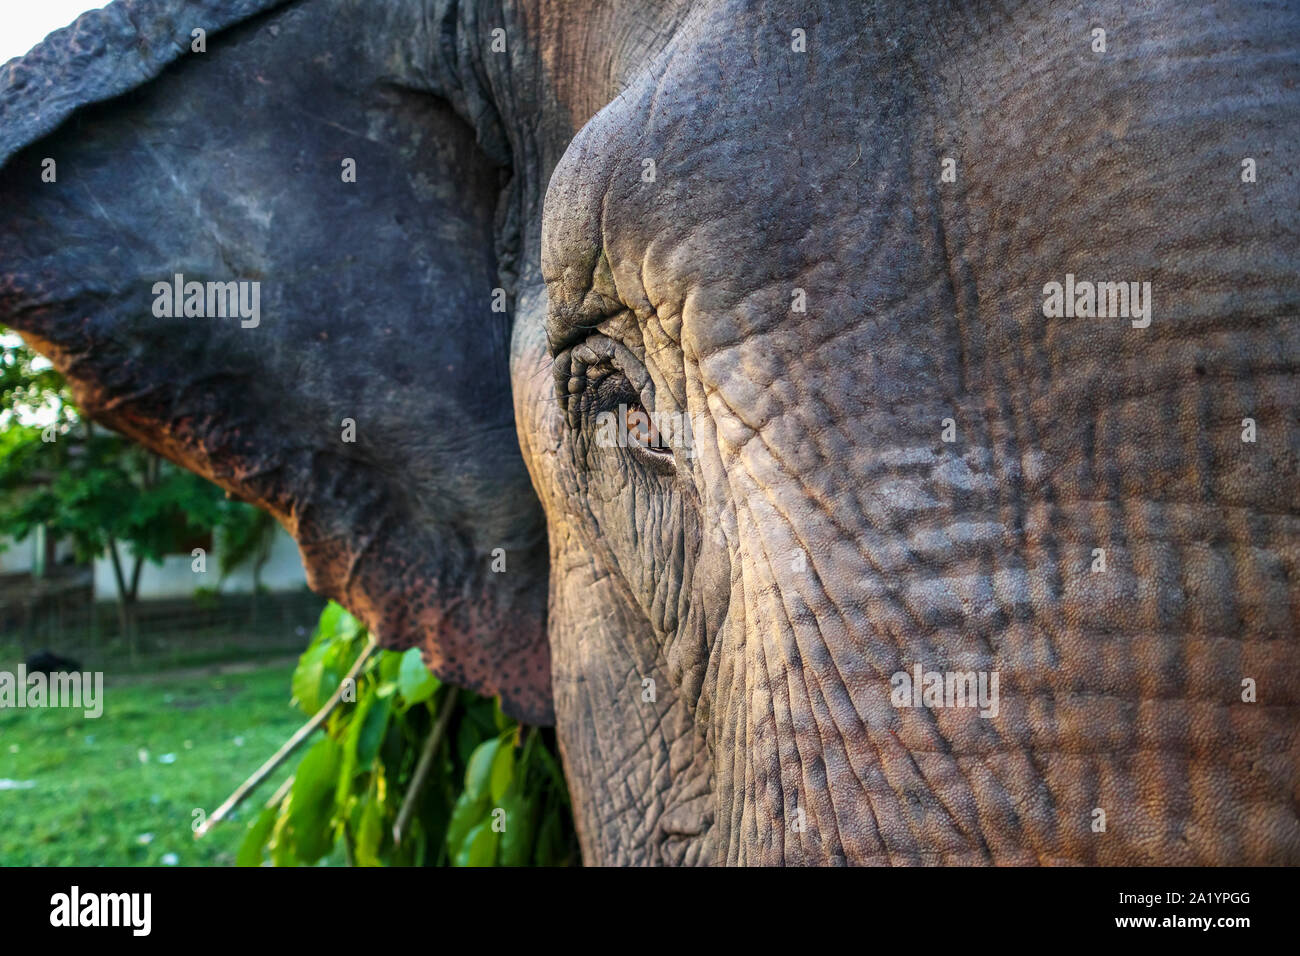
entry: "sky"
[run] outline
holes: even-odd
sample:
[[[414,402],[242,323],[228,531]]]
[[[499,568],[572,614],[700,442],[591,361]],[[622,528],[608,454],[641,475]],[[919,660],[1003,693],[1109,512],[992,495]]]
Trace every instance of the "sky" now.
[[[0,0],[0,64],[12,58],[23,55],[40,42],[49,33],[71,23],[84,11],[108,5],[94,0]]]

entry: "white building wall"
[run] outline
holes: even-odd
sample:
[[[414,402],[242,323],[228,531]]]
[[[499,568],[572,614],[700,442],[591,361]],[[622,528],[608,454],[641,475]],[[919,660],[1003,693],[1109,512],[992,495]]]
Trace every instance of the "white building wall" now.
[[[142,566],[138,599],[192,597],[198,588],[216,588],[220,578],[219,538],[205,558],[206,571],[200,574],[192,570],[193,557],[181,554],[167,556],[161,566],[147,561]],[[296,543],[283,529],[277,525],[269,558],[262,568],[261,583],[268,591],[292,591],[306,587],[306,578]],[[96,601],[117,600],[117,589],[111,560],[106,553],[94,561],[94,595]],[[252,565],[245,565],[231,572],[222,585],[222,593],[251,593],[253,589]],[[124,574],[129,575],[133,561],[129,547],[119,545]]]
[[[0,536],[0,543],[6,547],[0,553],[0,573],[32,573],[36,571],[38,558],[42,553],[45,546],[45,528],[38,527],[22,541],[16,541],[10,536]],[[75,549],[70,541],[64,540],[56,543],[53,550],[53,561],[60,565],[72,563],[75,553]]]
[[[33,534],[21,541],[17,541],[7,536],[0,536],[0,545],[4,547],[0,552],[0,573],[18,573],[31,571],[35,559],[38,536]]]

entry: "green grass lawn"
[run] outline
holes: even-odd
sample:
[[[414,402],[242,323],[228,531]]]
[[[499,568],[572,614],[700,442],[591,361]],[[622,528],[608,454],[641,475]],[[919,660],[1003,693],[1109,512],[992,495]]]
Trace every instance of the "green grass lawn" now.
[[[298,762],[294,756],[229,819],[197,842],[191,832],[198,808],[209,814],[305,720],[289,706],[291,664],[279,664],[234,674],[194,676],[104,687],[104,715],[87,720],[79,710],[0,710],[0,865],[232,865],[246,824]]]

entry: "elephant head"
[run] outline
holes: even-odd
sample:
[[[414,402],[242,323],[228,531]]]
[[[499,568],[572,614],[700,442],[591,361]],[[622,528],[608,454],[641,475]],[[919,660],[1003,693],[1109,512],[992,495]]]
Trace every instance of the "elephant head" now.
[[[788,0],[583,0],[579,3],[319,0],[118,0],[8,65],[0,85],[0,318],[53,358],[91,415],[272,511],[299,541],[313,587],[349,606],[391,646],[421,645],[439,676],[493,694],[522,719],[556,723],[587,863],[1300,863],[1300,494],[1300,177],[1300,10],[1285,2],[1179,3],[823,3]],[[187,283],[258,282],[260,312],[216,313]]]

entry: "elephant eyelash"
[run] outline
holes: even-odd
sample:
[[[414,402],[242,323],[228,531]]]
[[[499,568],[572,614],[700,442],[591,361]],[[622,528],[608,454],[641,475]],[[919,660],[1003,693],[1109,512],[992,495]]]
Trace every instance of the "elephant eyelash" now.
[[[605,364],[586,368],[584,378],[587,388],[592,389],[592,400],[591,411],[597,413],[614,410],[621,404],[640,404],[640,397],[625,374],[611,365]]]

